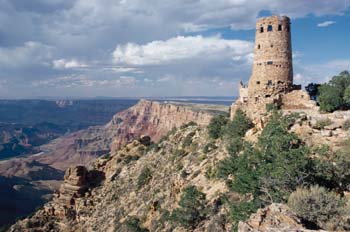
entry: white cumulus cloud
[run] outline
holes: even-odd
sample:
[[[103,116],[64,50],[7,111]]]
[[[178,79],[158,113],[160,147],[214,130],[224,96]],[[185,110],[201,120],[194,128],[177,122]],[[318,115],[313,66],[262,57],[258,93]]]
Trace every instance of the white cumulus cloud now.
[[[88,65],[75,59],[65,60],[67,59],[58,59],[53,61],[53,67],[57,69],[69,69],[80,68],[84,68],[88,67]]]
[[[327,27],[332,25],[336,23],[335,21],[327,21],[317,24],[318,27]]]
[[[21,46],[14,47],[12,48],[0,47],[0,65],[8,67],[22,67],[28,65],[47,65],[47,60],[51,59],[54,49],[54,48],[45,44],[39,42],[33,41],[27,41]]]
[[[176,61],[196,58],[205,59],[215,59],[225,57],[230,57],[236,60],[248,55],[253,51],[253,43],[247,41],[237,40],[230,40],[224,39],[218,36],[214,37],[192,36],[177,36],[164,41],[157,40],[143,45],[132,43],[128,43],[124,45],[118,45],[113,53],[113,58],[116,63],[124,63],[134,65],[154,65],[171,63]]]

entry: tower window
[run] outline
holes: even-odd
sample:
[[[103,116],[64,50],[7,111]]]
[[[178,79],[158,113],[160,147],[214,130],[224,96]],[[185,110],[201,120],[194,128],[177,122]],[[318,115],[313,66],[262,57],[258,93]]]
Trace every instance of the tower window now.
[[[286,28],[287,32],[290,32],[290,26],[287,26]]]
[[[262,27],[260,27],[260,33],[263,33],[264,32],[264,28]]]
[[[280,23],[278,26],[278,31],[282,31],[282,25]]]
[[[261,48],[260,44],[256,47],[259,49]]]
[[[267,63],[268,65],[272,65],[273,63],[273,61],[268,61]]]
[[[268,25],[267,31],[271,32],[272,30],[273,32],[273,28],[272,25]]]
[[[258,81],[255,83],[259,85],[260,83],[260,81]]]
[[[268,80],[268,81],[267,85],[270,86],[272,85],[272,80]]]

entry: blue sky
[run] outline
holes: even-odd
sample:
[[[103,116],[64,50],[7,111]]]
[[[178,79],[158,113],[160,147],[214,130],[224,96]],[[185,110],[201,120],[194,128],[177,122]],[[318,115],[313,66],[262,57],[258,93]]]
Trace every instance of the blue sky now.
[[[247,82],[250,76],[253,56],[254,30],[256,18],[273,14],[290,16],[292,20],[292,43],[294,55],[294,78],[296,83],[305,85],[310,82],[325,82],[333,75],[350,68],[350,29],[350,0],[292,0],[195,0],[191,1],[181,0],[87,0],[0,0],[0,98],[29,98],[43,96],[64,97],[68,96],[81,97],[108,96],[120,97],[145,96],[228,96],[237,94],[237,87],[240,80]]]

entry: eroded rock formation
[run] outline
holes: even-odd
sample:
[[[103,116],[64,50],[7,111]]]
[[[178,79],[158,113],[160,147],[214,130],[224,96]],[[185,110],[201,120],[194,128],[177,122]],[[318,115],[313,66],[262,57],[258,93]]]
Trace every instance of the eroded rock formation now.
[[[38,161],[49,165],[61,170],[64,170],[73,164],[78,164],[87,165],[100,156],[116,150],[127,143],[146,134],[151,137],[152,141],[157,141],[174,127],[179,127],[184,124],[193,121],[201,125],[207,125],[213,116],[219,113],[224,113],[228,112],[228,107],[222,106],[178,103],[174,102],[166,103],[144,100],[140,100],[139,103],[128,109],[114,115],[110,122],[103,126],[94,126],[82,131],[76,132],[64,137],[58,139],[43,147],[45,154],[35,157]]]
[[[61,186],[59,190],[55,193],[52,202],[45,206],[45,211],[47,215],[52,216],[56,216],[60,218],[66,218],[75,219],[76,215],[76,201],[77,199],[85,196],[85,194],[88,190],[90,184],[88,180],[88,176],[89,172],[87,170],[84,166],[74,166],[76,167],[71,167],[66,170],[64,177],[64,182]]]
[[[251,215],[249,219],[245,222],[240,222],[238,226],[238,231],[241,232],[310,232],[316,230],[311,230],[305,229],[301,222],[301,220],[297,217],[295,213],[290,210],[288,206],[282,204],[278,204],[274,203],[266,207],[267,208],[259,209],[256,214]]]

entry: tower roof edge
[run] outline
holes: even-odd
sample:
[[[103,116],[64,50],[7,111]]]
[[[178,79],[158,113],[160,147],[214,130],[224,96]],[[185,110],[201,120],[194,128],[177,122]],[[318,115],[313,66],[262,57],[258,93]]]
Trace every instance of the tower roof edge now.
[[[283,21],[290,21],[290,18],[288,16],[284,15],[273,15],[271,16],[265,17],[261,17],[257,19],[256,23],[259,24],[259,23],[271,20],[274,21],[274,20]]]

